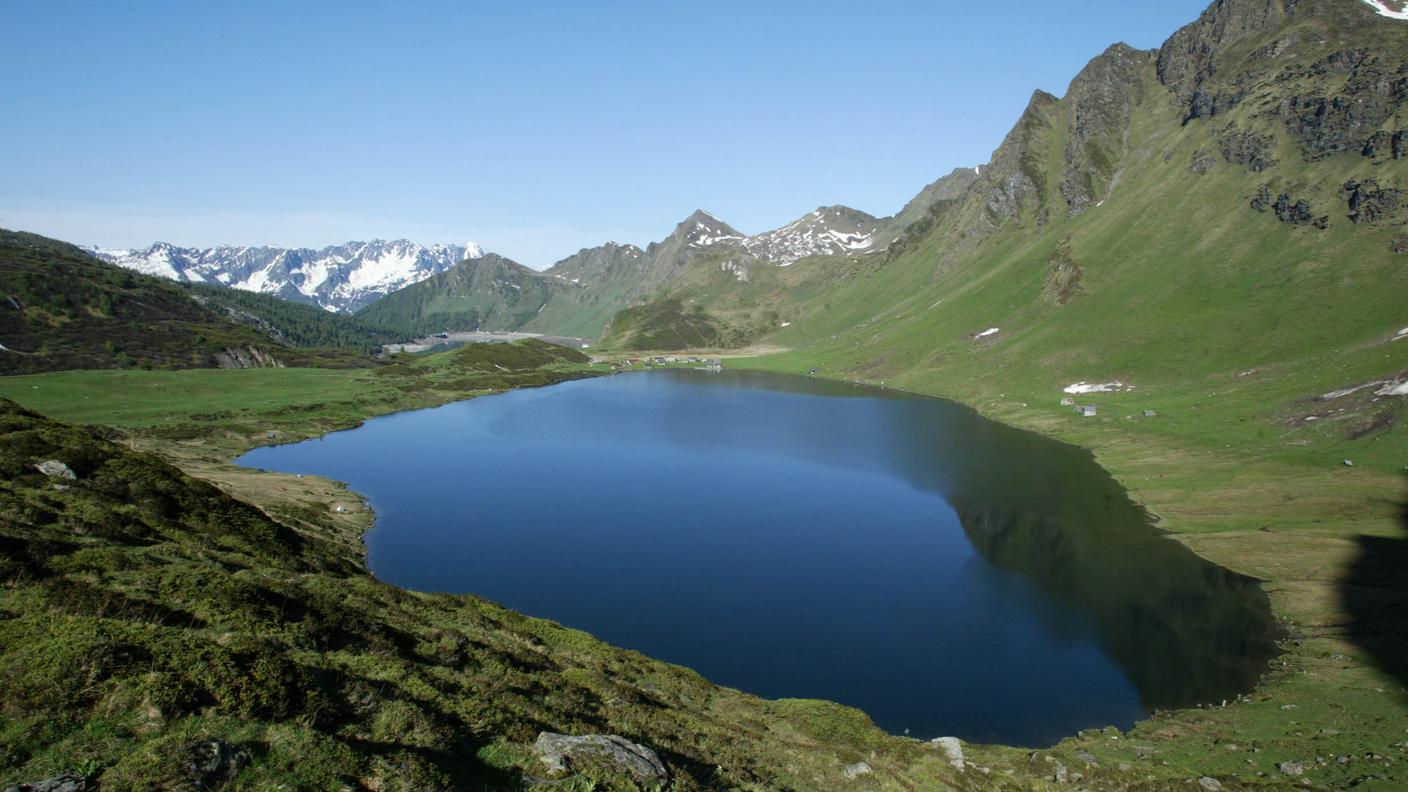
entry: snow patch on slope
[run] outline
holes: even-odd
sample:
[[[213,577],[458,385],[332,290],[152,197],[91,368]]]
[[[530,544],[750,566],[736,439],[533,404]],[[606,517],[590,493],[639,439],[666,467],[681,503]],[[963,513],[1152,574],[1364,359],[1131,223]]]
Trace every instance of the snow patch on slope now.
[[[1363,0],[1380,15],[1388,18],[1400,20],[1408,20],[1408,3],[1403,0]]]
[[[1133,388],[1119,381],[1107,383],[1087,383],[1083,381],[1068,386],[1063,389],[1066,394],[1081,394],[1115,392]]]

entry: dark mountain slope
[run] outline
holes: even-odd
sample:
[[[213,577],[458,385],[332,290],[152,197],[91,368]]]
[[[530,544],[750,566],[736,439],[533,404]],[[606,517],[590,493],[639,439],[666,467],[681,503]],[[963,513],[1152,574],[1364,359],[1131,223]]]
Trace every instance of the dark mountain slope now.
[[[102,262],[74,246],[30,234],[0,230],[0,373],[11,374],[86,368],[154,367],[159,368],[248,367],[291,365],[348,365],[358,362],[344,354],[304,352],[272,342],[267,335],[228,320],[201,306],[179,285]]]
[[[200,283],[183,284],[199,304],[231,320],[264,333],[281,344],[309,348],[341,348],[375,352],[384,345],[405,340],[403,335],[390,330],[374,327],[352,316],[332,312],[306,303],[294,302],[271,295]]]

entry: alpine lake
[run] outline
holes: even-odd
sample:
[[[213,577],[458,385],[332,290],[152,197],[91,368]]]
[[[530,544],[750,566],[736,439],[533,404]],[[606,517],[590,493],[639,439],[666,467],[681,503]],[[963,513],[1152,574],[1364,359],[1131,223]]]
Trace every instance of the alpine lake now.
[[[1208,563],[1161,533],[1087,451],[996,423],[951,402],[815,379],[742,371],[669,370],[580,380],[382,417],[317,440],[256,449],[238,460],[245,466],[340,479],[369,500],[378,520],[366,539],[369,567],[380,580],[409,589],[479,595],[699,672],[711,681],[769,698],[820,698],[858,707],[891,732],[1042,747],[1084,728],[1127,727],[1153,710],[1221,701],[1251,690],[1276,652],[1274,620],[1257,582]]]

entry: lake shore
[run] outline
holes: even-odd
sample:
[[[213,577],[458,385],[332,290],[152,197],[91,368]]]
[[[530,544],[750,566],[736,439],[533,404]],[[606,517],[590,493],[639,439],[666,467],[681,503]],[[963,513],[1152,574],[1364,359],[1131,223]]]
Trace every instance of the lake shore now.
[[[1315,761],[1315,755],[1355,756],[1350,772],[1384,763],[1364,756],[1397,757],[1405,723],[1401,691],[1344,635],[1344,612],[1336,603],[1336,583],[1355,556],[1354,534],[1363,529],[1393,536],[1393,481],[1315,474],[1177,447],[1159,447],[1122,432],[1120,424],[1072,424],[1055,415],[1037,415],[1014,400],[957,398],[1000,420],[1092,448],[1101,462],[1182,541],[1210,560],[1265,580],[1275,609],[1291,633],[1283,660],[1251,695],[1223,706],[1162,713],[1124,735],[1112,730],[1092,730],[1038,754],[1116,788],[1208,775],[1252,780],[1281,778],[1280,763]],[[248,393],[248,412],[216,419],[201,417],[206,408],[179,382],[152,403],[150,413],[105,422],[128,428],[138,448],[158,451],[186,469],[270,510],[335,502],[351,495],[337,483],[250,472],[228,463],[240,451],[258,444],[319,435],[375,415],[437,404],[474,394],[450,390],[388,391],[369,399],[370,375],[330,371],[272,394],[256,389]],[[830,735],[803,752],[849,745],[890,746],[871,762],[895,777],[953,783],[904,746],[912,742],[870,733],[870,727],[852,723],[846,709],[806,709],[806,721]],[[33,401],[62,417],[98,423],[102,407],[56,396],[91,381],[95,393],[118,394],[114,372],[75,372],[47,382],[56,389]],[[1029,751],[968,745],[969,758],[1025,787],[1055,772],[1045,758],[1029,761]],[[359,507],[328,520],[350,545],[357,545],[372,516]],[[1268,534],[1257,527],[1213,531],[1231,516],[1241,523],[1262,512],[1276,515],[1278,527]],[[1335,551],[1337,576],[1306,569],[1327,547]],[[1287,507],[1282,500],[1285,486],[1298,486],[1317,508]],[[1352,522],[1326,528],[1316,520],[1356,502]],[[5,395],[25,400],[33,378],[7,378]],[[120,382],[134,394],[150,390],[150,380],[136,374]],[[222,382],[216,389],[227,408],[241,399]],[[1212,471],[1201,487],[1179,486],[1203,471]],[[760,358],[747,364],[786,370],[790,366]],[[793,758],[823,776],[825,762]],[[210,375],[200,372],[162,374],[194,381]],[[244,372],[242,382],[281,375]],[[745,695],[732,707],[756,708]],[[155,416],[177,416],[163,427]],[[1088,768],[1082,756],[1092,757],[1100,764]]]

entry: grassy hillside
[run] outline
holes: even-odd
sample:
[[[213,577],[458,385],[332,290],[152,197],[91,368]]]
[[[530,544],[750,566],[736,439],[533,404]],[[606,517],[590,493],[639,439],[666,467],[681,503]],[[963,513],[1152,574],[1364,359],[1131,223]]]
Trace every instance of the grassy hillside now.
[[[235,322],[246,325],[285,345],[309,348],[341,348],[372,352],[379,350],[383,345],[405,340],[404,334],[371,325],[352,316],[330,312],[313,305],[292,302],[271,295],[205,284],[183,284],[201,305]]]
[[[0,230],[0,374],[95,368],[184,368],[301,365],[343,366],[367,364],[363,356],[344,352],[297,350],[272,342],[268,336],[227,319],[201,306],[184,290],[173,283],[103,263],[71,245],[35,235]]]
[[[606,328],[600,344],[609,349],[634,350],[663,350],[737,346],[740,334],[724,326],[699,305],[685,306],[679,299],[662,298],[620,311]]]
[[[447,331],[498,330],[517,330],[523,328],[563,286],[559,282],[502,257],[490,254],[480,258],[467,260],[446,271],[393,293],[358,312],[356,318],[370,325],[389,328],[406,335],[421,336]]]
[[[1408,376],[1408,258],[1399,252],[1408,224],[1408,163],[1383,146],[1408,125],[1408,25],[1379,17],[1359,1],[1320,0],[1262,16],[1263,3],[1219,2],[1202,22],[1174,39],[1160,59],[1116,48],[1097,60],[1063,100],[1039,94],[976,185],[886,260],[868,261],[775,309],[792,322],[769,338],[792,352],[744,364],[872,382],[962,400],[999,419],[1085,445],[1182,540],[1217,563],[1262,579],[1290,633],[1283,662],[1250,700],[1143,724],[1134,735],[1155,738],[1166,761],[1242,778],[1268,754],[1311,757],[1303,777],[1330,787],[1396,788],[1403,780],[1391,766],[1408,723],[1407,588],[1402,577],[1408,401],[1393,386]],[[1066,387],[1079,383],[1123,383],[1117,391],[1073,396],[1099,408],[1099,418],[1082,419],[1060,403]],[[1098,753],[1105,740],[1087,736],[1071,741]],[[1189,68],[1201,74],[1195,90],[1180,87]],[[1192,53],[1198,62],[1185,68],[1170,53]],[[1255,771],[1290,780],[1275,767]]]

